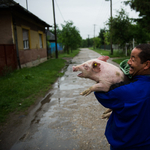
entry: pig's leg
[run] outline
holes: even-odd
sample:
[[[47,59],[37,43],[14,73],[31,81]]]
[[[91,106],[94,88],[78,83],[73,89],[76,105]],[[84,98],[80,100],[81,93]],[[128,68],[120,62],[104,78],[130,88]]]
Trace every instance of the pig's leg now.
[[[110,86],[110,85],[108,82],[107,84],[103,83],[98,83],[94,85],[88,89],[81,93],[79,94],[81,95],[85,96],[84,95],[86,96],[90,94],[91,92],[96,91],[100,91],[107,92],[109,90]]]
[[[112,112],[112,109],[109,109],[109,108],[103,113],[102,118],[102,119],[106,119],[107,118],[108,120]]]
[[[91,86],[90,88],[86,90],[79,94],[84,96],[85,94],[85,96],[89,95],[92,91],[91,89],[93,88]]]

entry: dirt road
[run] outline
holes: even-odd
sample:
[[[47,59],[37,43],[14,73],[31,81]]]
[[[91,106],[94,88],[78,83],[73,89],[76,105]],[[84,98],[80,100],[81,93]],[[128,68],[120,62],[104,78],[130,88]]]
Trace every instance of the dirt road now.
[[[11,150],[109,150],[109,145],[104,135],[105,128],[107,120],[102,120],[101,116],[105,109],[96,99],[93,93],[86,97],[79,95],[82,91],[90,87],[94,82],[88,79],[84,79],[77,77],[77,73],[72,72],[72,66],[75,65],[80,64],[90,59],[96,58],[101,55],[97,53],[88,49],[81,49],[79,55],[73,58],[71,63],[68,67],[63,77],[59,78],[57,82],[53,85],[53,89],[45,96],[45,98],[41,99],[39,103],[24,120],[24,124],[20,130],[20,137],[18,137],[15,143],[11,148]],[[11,137],[15,136],[15,132],[12,131]],[[7,149],[5,146],[5,150]]]

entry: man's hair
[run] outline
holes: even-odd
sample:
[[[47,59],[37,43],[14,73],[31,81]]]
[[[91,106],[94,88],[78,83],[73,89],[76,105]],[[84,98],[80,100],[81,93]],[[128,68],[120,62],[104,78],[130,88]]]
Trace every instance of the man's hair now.
[[[140,50],[142,51],[139,53],[139,57],[141,60],[141,62],[142,64],[148,60],[150,60],[150,44],[141,44],[135,47],[136,48]]]

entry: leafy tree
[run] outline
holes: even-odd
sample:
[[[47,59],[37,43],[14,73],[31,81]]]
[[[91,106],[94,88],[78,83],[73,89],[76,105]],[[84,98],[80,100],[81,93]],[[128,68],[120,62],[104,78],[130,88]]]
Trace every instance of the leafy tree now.
[[[107,45],[111,44],[110,43],[110,32],[107,31],[103,33],[104,37],[104,43]]]
[[[148,0],[130,0],[123,2],[127,5],[130,5],[131,8],[136,11],[139,12],[139,16],[140,18],[134,20],[138,21],[138,22],[142,28],[146,29],[149,33],[150,31],[150,25],[149,27],[150,21],[150,1]]]
[[[82,39],[82,42],[81,47],[92,47],[93,45],[93,38],[88,38],[86,39]]]
[[[81,47],[88,47],[88,39],[82,39],[82,42]]]
[[[98,36],[101,40],[101,44],[104,45],[105,43],[105,39],[104,34],[106,31],[105,27],[104,29],[100,29],[99,36]]]
[[[60,32],[61,34],[61,30],[60,30],[58,25],[56,25],[56,31],[57,37],[58,39]],[[52,28],[51,27],[50,32],[54,34],[55,36],[55,30],[53,25]]]
[[[122,8],[121,11],[118,11],[118,15],[116,15],[116,16],[112,18],[112,24],[111,26],[111,22],[110,18],[109,21],[107,25],[110,25],[108,26],[112,27],[112,40],[114,44],[121,44],[119,45],[124,47],[126,43],[127,43],[132,40],[133,36],[131,30],[131,21],[128,16]]]
[[[142,43],[148,43],[146,42],[150,40],[150,36],[148,32],[145,32],[147,31],[143,28],[140,28],[142,27],[138,24],[134,25],[133,26],[132,24],[131,29],[133,36],[134,40],[135,38],[136,43],[139,43],[137,44]]]
[[[65,25],[61,24],[62,28],[60,35],[59,33],[58,41],[64,45],[64,50],[67,51],[68,55],[69,53],[69,48],[71,48],[71,50],[74,49],[78,48],[80,46],[82,38],[81,37],[78,29],[74,26],[73,27],[73,22],[71,21],[65,21]]]
[[[94,41],[96,49],[97,47],[98,49],[101,45],[101,39],[99,37],[95,37]]]

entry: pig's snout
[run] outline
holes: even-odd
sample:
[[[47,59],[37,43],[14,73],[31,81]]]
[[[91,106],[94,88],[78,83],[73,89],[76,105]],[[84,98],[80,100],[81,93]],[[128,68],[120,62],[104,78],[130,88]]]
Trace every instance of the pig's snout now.
[[[73,72],[78,71],[77,67],[75,66],[72,67],[73,71]]]

